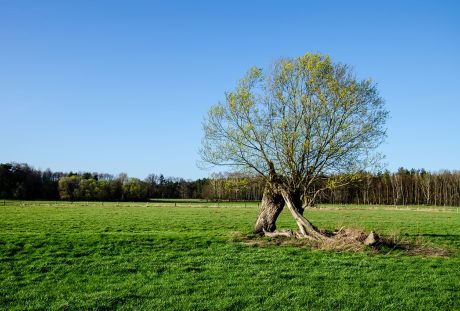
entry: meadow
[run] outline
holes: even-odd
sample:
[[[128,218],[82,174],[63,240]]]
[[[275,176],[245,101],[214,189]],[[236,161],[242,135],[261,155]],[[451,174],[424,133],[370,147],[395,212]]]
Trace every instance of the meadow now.
[[[346,206],[320,206],[306,211],[306,216],[322,229],[333,230],[343,226],[376,231],[381,234],[396,235],[404,239],[449,250],[449,256],[410,255],[396,248],[377,253],[370,248],[363,252],[342,252],[317,250],[306,247],[268,244],[256,246],[245,243],[240,237],[249,236],[258,211],[257,203],[221,203],[198,201],[176,201],[161,200],[147,203],[65,202],[0,201],[0,310],[79,310],[83,309],[198,310],[460,310],[460,214],[457,208],[442,207]],[[295,223],[284,210],[278,222],[280,228],[295,228]]]

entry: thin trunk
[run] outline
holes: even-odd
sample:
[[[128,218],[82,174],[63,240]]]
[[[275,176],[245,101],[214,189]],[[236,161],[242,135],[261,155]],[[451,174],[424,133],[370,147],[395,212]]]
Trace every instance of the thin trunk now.
[[[272,188],[267,185],[264,190],[263,196],[262,198],[260,211],[254,228],[254,233],[262,234],[265,232],[274,232],[276,229],[276,221],[279,215],[283,209],[285,203],[283,197],[279,194],[275,193]]]

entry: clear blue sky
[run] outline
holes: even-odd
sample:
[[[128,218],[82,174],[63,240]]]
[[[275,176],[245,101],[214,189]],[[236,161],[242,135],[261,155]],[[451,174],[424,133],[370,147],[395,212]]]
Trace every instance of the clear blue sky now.
[[[457,1],[226,1],[54,1],[1,0],[0,8],[0,162],[27,162],[36,168],[66,171],[94,171],[114,174],[125,172],[134,177],[144,178],[150,173],[189,178],[207,177],[209,172],[200,170],[196,165],[201,139],[201,122],[209,107],[223,98],[224,91],[231,89],[251,65],[263,67],[280,57],[299,56],[308,51],[330,54],[333,60],[353,65],[359,77],[372,77],[378,84],[392,116],[388,124],[388,137],[381,149],[387,158],[388,169],[395,170],[400,167],[433,169],[460,169],[460,7]]]

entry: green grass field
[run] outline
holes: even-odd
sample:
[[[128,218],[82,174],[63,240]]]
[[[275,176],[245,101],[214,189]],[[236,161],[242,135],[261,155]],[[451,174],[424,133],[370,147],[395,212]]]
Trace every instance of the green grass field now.
[[[313,250],[305,247],[267,245],[263,247],[246,245],[235,237],[236,232],[249,234],[257,214],[257,203],[219,204],[203,202],[101,203],[8,202],[0,202],[0,310],[125,309],[156,310],[377,310],[460,310],[460,215],[455,208],[410,207],[406,208],[349,206],[341,208],[326,206],[306,211],[306,216],[321,228],[330,230],[344,226],[376,231],[383,234],[398,234],[407,239],[451,249],[450,257],[410,256],[396,249],[376,255],[372,250],[356,253]],[[277,226],[295,228],[295,224],[284,211]]]

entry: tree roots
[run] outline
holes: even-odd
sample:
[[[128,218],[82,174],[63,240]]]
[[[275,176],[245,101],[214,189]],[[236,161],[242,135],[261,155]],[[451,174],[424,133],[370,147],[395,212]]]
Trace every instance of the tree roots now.
[[[255,246],[280,245],[284,245],[313,248],[323,250],[360,252],[365,250],[377,253],[382,253],[386,254],[394,252],[401,252],[407,255],[414,256],[443,257],[449,257],[453,251],[447,248],[443,248],[420,240],[407,240],[398,235],[379,236],[374,232],[366,233],[362,230],[345,228],[341,228],[331,233],[320,232],[328,239],[320,239],[310,236],[306,236],[298,231],[284,230],[262,233],[267,238],[261,238],[261,235],[257,235],[247,236],[238,234],[237,240],[242,241],[246,244]]]

